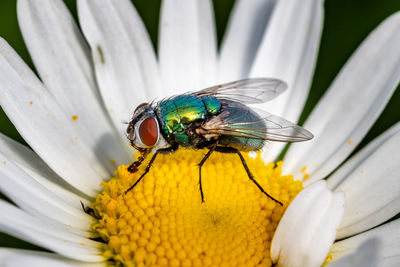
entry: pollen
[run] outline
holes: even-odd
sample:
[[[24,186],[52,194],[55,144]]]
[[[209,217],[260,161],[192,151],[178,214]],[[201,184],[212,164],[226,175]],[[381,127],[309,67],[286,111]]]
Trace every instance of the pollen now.
[[[78,119],[78,115],[73,115],[72,118],[72,120],[76,121]]]
[[[347,142],[350,146],[353,142],[350,138]]]
[[[259,155],[254,159],[244,154],[247,163],[255,178],[267,193],[283,203],[283,207],[264,195],[248,177],[237,155],[213,153],[202,168],[202,184],[205,203],[201,202],[198,164],[207,152],[202,150],[197,151],[181,149],[172,154],[158,156],[148,174],[129,193],[124,192],[142,175],[151,155],[143,163],[137,172],[131,173],[127,170],[128,165],[119,166],[110,181],[103,183],[104,189],[96,198],[92,206],[97,221],[92,225],[94,230],[106,244],[104,254],[109,265],[140,266],[271,266],[270,251],[271,240],[285,209],[303,187],[301,182],[293,179],[293,175],[282,175],[282,162],[265,164]]]
[[[301,170],[301,171],[303,175],[303,180],[307,180],[309,176],[309,174],[307,172],[307,166],[303,166]]]
[[[333,257],[331,253],[329,253],[326,258],[323,264],[322,265],[322,266],[326,266],[330,264],[331,262],[332,264]]]

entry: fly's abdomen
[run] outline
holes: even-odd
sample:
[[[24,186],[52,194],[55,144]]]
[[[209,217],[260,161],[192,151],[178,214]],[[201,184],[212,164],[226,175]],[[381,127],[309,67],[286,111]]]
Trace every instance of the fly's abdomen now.
[[[265,141],[260,139],[249,138],[243,137],[229,136],[225,135],[220,137],[220,144],[223,145],[237,148],[241,151],[256,151],[261,149],[264,145]]]
[[[256,134],[258,129],[265,129],[266,126],[264,122],[258,114],[248,107],[240,103],[234,102],[227,100],[222,100],[223,111],[227,111],[229,115],[224,118],[225,122],[232,123],[231,129],[233,130],[237,129],[243,132],[248,132],[250,136],[254,131]],[[260,150],[264,146],[265,140],[258,138],[252,138],[236,136],[226,135],[222,135],[220,138],[220,144],[223,145],[234,147],[242,151],[249,151]],[[241,126],[240,122],[254,122],[251,124],[245,124],[245,126]]]
[[[189,136],[186,134],[187,126],[192,123],[198,120],[204,120],[209,115],[217,113],[220,108],[220,103],[216,98],[210,97],[200,97],[193,95],[180,95],[160,102],[157,108],[157,114],[161,121],[161,128],[168,137],[183,146],[189,146],[191,145]]]

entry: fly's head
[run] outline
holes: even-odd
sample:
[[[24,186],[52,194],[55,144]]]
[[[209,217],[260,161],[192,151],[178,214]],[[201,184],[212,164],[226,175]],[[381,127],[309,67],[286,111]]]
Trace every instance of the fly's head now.
[[[150,151],[157,143],[159,139],[160,135],[160,131],[158,121],[151,105],[147,103],[143,103],[138,106],[135,110],[133,116],[128,125],[127,130],[127,136],[132,146],[143,154],[144,153]]]

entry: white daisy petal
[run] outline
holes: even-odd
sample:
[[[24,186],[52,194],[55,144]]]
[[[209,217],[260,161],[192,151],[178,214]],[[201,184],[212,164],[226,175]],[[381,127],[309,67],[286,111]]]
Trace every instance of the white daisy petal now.
[[[400,178],[400,155],[398,152],[400,149],[400,132],[394,135],[385,142],[373,153],[362,162],[350,173],[348,178],[338,185],[336,189],[345,192],[347,201],[343,222],[338,230],[337,238],[342,238],[356,234],[369,229],[386,221],[400,212],[400,183],[398,182]]]
[[[365,147],[352,157],[348,160],[337,170],[327,179],[328,184],[331,189],[335,188],[346,179],[347,179],[352,172],[358,167],[367,159],[387,141],[400,132],[400,123],[397,123],[383,133],[378,137],[376,138]]]
[[[63,199],[71,205],[77,208],[81,208],[80,200],[86,205],[90,204],[83,194],[80,194],[55,173],[39,158],[37,154],[27,147],[0,133],[0,153],[4,154],[4,156],[10,160],[34,179],[40,184],[56,195]]]
[[[15,203],[27,212],[34,216],[68,225],[79,229],[86,230],[91,228],[92,218],[81,210],[73,207],[67,202],[47,189],[37,182],[17,166],[1,153],[0,154],[0,162],[3,162],[0,166],[0,191],[6,195]]]
[[[292,121],[297,121],[307,97],[311,82],[318,50],[319,42],[321,34],[323,21],[323,1],[319,0],[307,0],[303,1],[291,0],[282,0],[277,2],[266,32],[256,56],[255,60],[250,73],[250,77],[269,77],[278,78],[288,83],[288,90],[276,100],[264,105],[272,113],[282,116]]]
[[[76,266],[95,267],[104,267],[108,266],[104,263],[91,263],[93,264],[83,262],[73,261],[69,261],[44,257],[33,256],[29,255],[29,256],[24,255],[24,256],[15,257],[8,259],[4,262],[4,267],[18,267],[22,266],[37,267],[49,266],[56,267],[72,267]]]
[[[85,243],[88,247],[98,248],[101,244],[101,243],[88,239],[92,236],[92,232],[84,231],[68,225],[62,224],[52,221],[44,220],[39,216],[32,216],[19,208],[3,200],[0,200],[0,210],[5,213],[1,215],[2,220],[1,224],[0,231],[12,234],[14,231],[19,232],[18,226],[27,231],[22,231],[19,235],[23,235],[30,236],[30,231],[40,234],[43,234],[60,239],[77,243]],[[22,239],[26,240],[28,239],[24,238]]]
[[[102,97],[116,127],[121,134],[125,134],[126,126],[122,122],[129,120],[134,108],[141,103],[147,102],[161,93],[161,86],[155,54],[147,32],[139,16],[129,0],[114,1],[110,0],[98,0],[94,1],[78,0],[78,14],[83,32],[91,47],[96,74]]]
[[[361,244],[355,252],[348,255],[328,265],[330,267],[374,267],[378,266],[378,256],[380,247],[380,243],[377,238],[373,238],[366,241]]]
[[[338,227],[343,216],[344,204],[344,194],[340,192],[333,193],[328,189],[325,181],[319,181],[306,188],[297,195],[285,212],[279,224],[272,241],[271,250],[271,260],[281,266],[319,266],[323,263],[336,236],[336,228]]]
[[[250,77],[270,77],[279,78],[288,83],[288,90],[281,96],[273,101],[259,106],[270,112],[282,116],[288,120],[296,122],[300,115],[310,89],[319,46],[323,23],[323,1],[319,0],[295,1],[297,0],[283,0],[277,2],[276,6],[269,23],[250,73]],[[267,145],[262,152],[262,156],[265,162],[274,161],[286,144],[278,142],[274,142]]]
[[[91,262],[94,261],[101,261],[105,259],[100,255],[99,250],[102,245],[101,243],[91,240],[85,237],[83,232],[71,231],[70,228],[63,226],[51,224],[40,220],[27,214],[15,207],[4,201],[0,201],[0,230],[27,241],[56,252],[59,254],[69,258]]]
[[[73,126],[74,122],[69,118],[65,114],[59,107],[54,100],[33,73],[7,43],[0,38],[0,104],[10,120],[11,120],[19,132],[36,153],[59,175],[70,184],[79,190],[89,195],[95,196],[103,178],[109,177],[109,173],[101,164],[95,149],[79,138],[79,131]]]
[[[75,125],[79,130],[81,138],[85,138],[85,142],[92,143],[98,150],[99,159],[102,159],[102,163],[111,173],[119,165],[130,161],[131,157],[128,153],[127,144],[115,130],[107,117],[108,115],[102,107],[98,93],[90,56],[90,52],[73,18],[62,1],[58,0],[20,0],[18,4],[18,19],[24,39],[39,75],[51,94],[70,119],[77,115]],[[111,164],[112,159],[116,164]]]
[[[78,261],[71,260],[60,256],[53,253],[34,251],[19,249],[0,248],[0,266],[9,267],[13,267],[28,266],[32,267],[37,266],[48,266],[61,267],[74,266],[97,267],[104,267],[107,265],[103,262],[89,263]]]
[[[374,265],[379,267],[383,267],[400,266],[400,221],[399,219],[383,225],[376,228],[363,233],[341,241],[336,242],[332,247],[330,254],[333,260],[334,261],[343,257],[344,256],[354,252],[362,243],[369,239],[373,238],[377,238],[380,242],[380,248],[378,256],[378,265]]]
[[[239,80],[248,77],[248,75],[269,20],[277,0],[267,0],[263,1],[255,0],[237,0],[231,13],[231,17],[227,26],[225,35],[222,42],[219,60],[218,71],[219,69],[219,83]]]
[[[211,0],[196,0],[192,1],[182,0],[164,0],[161,5],[161,10],[159,44],[159,51],[160,69],[164,86],[166,87],[168,94],[178,94],[192,90],[196,90],[210,86],[215,85],[216,81],[216,37]]]
[[[291,146],[285,158],[286,170],[295,175],[300,173],[303,166],[307,166],[307,171],[310,175],[307,183],[323,178],[331,172],[350,154],[365,135],[385,106],[399,82],[400,78],[400,29],[400,13],[396,13],[386,20],[376,29],[372,32],[345,65],[331,86],[311,114],[304,126],[314,134],[314,139],[301,145]]]

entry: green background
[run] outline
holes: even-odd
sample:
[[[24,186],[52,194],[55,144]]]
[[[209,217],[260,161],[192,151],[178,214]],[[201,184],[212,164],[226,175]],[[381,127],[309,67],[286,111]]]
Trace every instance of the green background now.
[[[391,14],[400,10],[400,0],[326,0],[325,5],[325,21],[317,65],[309,98],[300,120],[303,122],[345,62],[367,35],[382,21]],[[7,40],[10,44],[23,58],[32,69],[33,66],[19,30],[16,15],[16,0],[0,0],[0,36]],[[357,149],[363,146],[392,125],[400,120],[400,90],[396,90],[391,100],[377,121]],[[133,2],[149,30],[154,46],[157,42],[158,29],[158,21],[160,6],[160,0],[134,0]],[[214,0],[218,40],[223,36],[226,25],[234,0]],[[0,131],[18,141],[25,144],[23,140],[0,108]],[[40,248],[4,234],[0,234],[0,246],[40,249]],[[64,0],[74,15],[76,18],[76,0]]]

